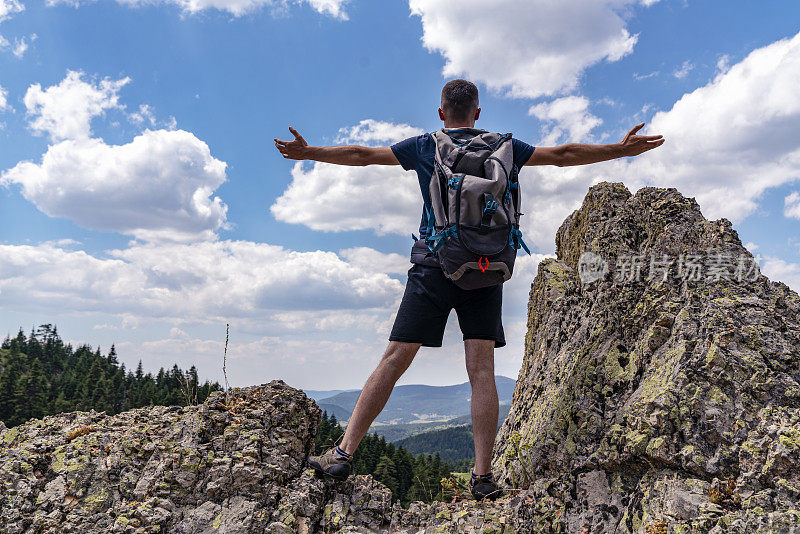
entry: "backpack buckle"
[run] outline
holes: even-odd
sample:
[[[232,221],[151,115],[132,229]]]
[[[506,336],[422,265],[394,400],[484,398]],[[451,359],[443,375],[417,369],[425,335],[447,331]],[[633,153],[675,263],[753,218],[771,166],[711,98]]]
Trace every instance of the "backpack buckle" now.
[[[499,203],[496,201],[491,193],[484,193],[483,196],[484,206],[480,226],[483,232],[487,231],[491,223],[491,219],[499,207]]]

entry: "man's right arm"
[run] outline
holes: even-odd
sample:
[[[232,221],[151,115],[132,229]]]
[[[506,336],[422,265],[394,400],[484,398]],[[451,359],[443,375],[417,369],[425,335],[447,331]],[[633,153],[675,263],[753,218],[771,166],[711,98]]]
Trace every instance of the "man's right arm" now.
[[[303,160],[311,160],[341,165],[356,166],[363,166],[375,164],[382,165],[396,165],[400,164],[390,147],[368,147],[356,145],[350,145],[323,147],[309,146],[305,140],[294,128],[290,127],[290,132],[294,135],[295,139],[291,141],[283,141],[276,138],[274,140],[276,147],[286,159]]]

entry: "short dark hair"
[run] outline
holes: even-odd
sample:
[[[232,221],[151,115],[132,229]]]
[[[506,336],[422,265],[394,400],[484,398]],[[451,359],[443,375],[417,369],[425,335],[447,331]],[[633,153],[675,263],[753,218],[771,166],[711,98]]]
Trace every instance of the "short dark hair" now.
[[[446,83],[442,90],[441,99],[441,107],[447,117],[453,120],[460,121],[465,121],[471,119],[479,104],[478,89],[475,84],[463,79],[455,79]]]

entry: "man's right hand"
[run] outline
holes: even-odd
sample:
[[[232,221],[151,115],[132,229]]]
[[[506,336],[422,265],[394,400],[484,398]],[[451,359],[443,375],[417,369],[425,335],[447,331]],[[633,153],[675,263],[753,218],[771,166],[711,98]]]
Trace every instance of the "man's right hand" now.
[[[377,164],[382,165],[400,165],[390,147],[368,147],[353,145],[326,147],[309,146],[303,137],[293,128],[289,127],[290,132],[294,135],[295,139],[291,141],[285,141],[274,138],[275,145],[284,158],[296,160],[310,160],[341,165],[356,166],[361,166]]]
[[[305,140],[291,125],[288,130],[294,135],[295,139],[291,141],[285,141],[274,138],[275,145],[285,159],[302,160],[307,159],[308,155],[308,144]]]

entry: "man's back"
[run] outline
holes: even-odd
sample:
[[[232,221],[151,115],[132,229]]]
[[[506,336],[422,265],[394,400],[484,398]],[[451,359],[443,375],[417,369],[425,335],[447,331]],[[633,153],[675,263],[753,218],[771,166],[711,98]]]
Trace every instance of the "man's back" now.
[[[428,187],[433,173],[436,145],[431,133],[427,133],[408,138],[391,146],[391,150],[404,170],[412,170],[416,171],[424,203],[419,231],[422,238],[427,237],[427,229],[428,223],[426,205],[430,210],[431,202],[430,193]],[[512,137],[512,142],[514,157],[514,163],[519,169],[528,161],[534,152],[535,148],[529,144]],[[470,130],[463,128],[443,128],[445,132],[453,130]],[[476,135],[485,131],[473,128]]]

